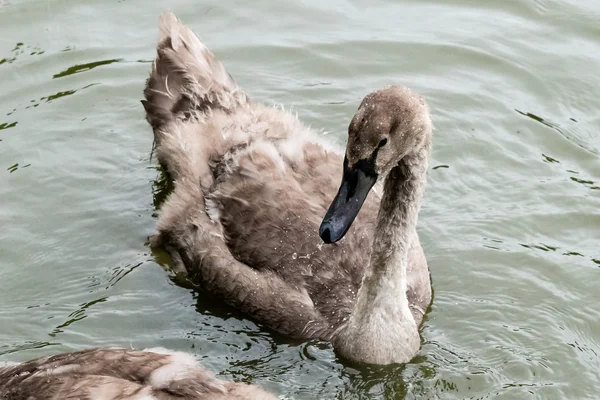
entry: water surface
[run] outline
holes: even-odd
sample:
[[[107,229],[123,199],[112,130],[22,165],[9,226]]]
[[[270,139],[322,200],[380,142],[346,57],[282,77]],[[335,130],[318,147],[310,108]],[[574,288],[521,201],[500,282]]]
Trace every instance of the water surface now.
[[[567,0],[498,1],[454,0],[250,2],[218,1],[148,1],[0,0],[0,353],[0,361],[11,362],[99,345],[160,346],[191,351],[221,377],[257,383],[287,398],[391,399],[404,398],[594,399],[600,391],[600,298],[597,287],[600,280],[600,112],[600,44],[600,2]],[[164,260],[145,245],[154,225],[158,173],[150,159],[152,137],[139,102],[154,53],[158,15],[169,7],[200,35],[254,99],[293,108],[303,120],[343,144],[349,120],[364,94],[390,83],[403,83],[421,92],[430,104],[436,128],[432,165],[418,228],[430,267],[436,296],[422,329],[423,345],[418,357],[404,367],[360,368],[341,364],[327,344],[287,342],[228,309],[175,283],[163,268]]]

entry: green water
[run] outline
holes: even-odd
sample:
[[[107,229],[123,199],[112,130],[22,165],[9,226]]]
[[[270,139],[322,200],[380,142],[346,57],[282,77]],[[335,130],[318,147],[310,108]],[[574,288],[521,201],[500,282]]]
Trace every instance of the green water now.
[[[401,398],[484,399],[596,399],[600,390],[600,246],[600,73],[600,1],[553,0],[299,1],[148,1],[0,0],[0,362],[11,362],[99,345],[160,346],[191,351],[221,377],[256,383],[286,398],[391,399]],[[158,15],[167,7],[174,11],[201,36],[254,99],[292,107],[306,123],[330,132],[331,139],[343,143],[347,124],[362,97],[371,90],[395,82],[411,86],[428,98],[436,127],[432,165],[418,229],[430,265],[435,297],[422,329],[423,345],[418,357],[405,367],[363,368],[341,364],[327,344],[292,344],[261,329],[256,324],[174,282],[145,243],[155,224],[154,180],[160,178],[150,157],[152,137],[139,102],[154,53]]]

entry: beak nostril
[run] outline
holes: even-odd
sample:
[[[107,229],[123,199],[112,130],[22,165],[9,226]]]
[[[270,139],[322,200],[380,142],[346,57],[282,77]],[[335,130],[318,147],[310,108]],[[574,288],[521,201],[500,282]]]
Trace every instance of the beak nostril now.
[[[320,236],[323,241],[327,244],[330,244],[331,242],[331,237],[330,230],[329,228],[325,228],[325,229],[321,231]]]

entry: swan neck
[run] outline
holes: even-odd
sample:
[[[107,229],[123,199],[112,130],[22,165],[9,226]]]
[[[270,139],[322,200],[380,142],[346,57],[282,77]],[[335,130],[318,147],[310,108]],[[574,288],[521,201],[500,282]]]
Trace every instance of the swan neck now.
[[[357,297],[357,302],[353,314],[362,315],[376,312],[380,309],[387,314],[393,309],[394,317],[415,321],[410,312],[406,291],[407,272],[409,251],[413,237],[416,233],[416,228],[422,195],[426,180],[426,173],[428,165],[428,148],[419,153],[411,154],[404,157],[390,172],[386,178],[375,230],[370,261]]]
[[[418,352],[420,341],[417,324],[411,312],[406,294],[406,285],[408,254],[415,230],[423,191],[428,163],[428,149],[424,149],[421,153],[405,156],[398,165],[393,168],[386,179],[375,231],[370,263],[365,272],[355,305],[346,325],[341,329],[336,340],[336,348],[343,356],[358,361],[378,364],[401,363],[407,362]]]
[[[416,230],[422,195],[426,180],[426,172],[428,164],[426,154],[406,155],[390,172],[386,178],[375,231],[369,268],[372,274],[382,280],[388,280],[396,286],[402,286],[405,290],[394,295],[405,298],[406,280],[408,257],[411,241]]]

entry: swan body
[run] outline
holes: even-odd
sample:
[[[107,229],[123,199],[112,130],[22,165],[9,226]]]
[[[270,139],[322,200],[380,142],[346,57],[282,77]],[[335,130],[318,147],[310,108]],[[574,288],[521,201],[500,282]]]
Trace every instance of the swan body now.
[[[199,365],[192,356],[181,352],[175,352],[160,348],[149,349],[142,351],[112,348],[95,348],[81,351],[40,358],[16,365],[4,367],[0,367],[0,399],[13,400],[42,400],[59,399],[98,400],[166,400],[184,399],[195,400],[276,400],[275,396],[267,393],[255,386],[219,380],[211,373]]]
[[[192,31],[186,27],[170,12],[160,18],[157,54],[145,91],[144,109],[153,129],[157,159],[172,178],[175,188],[161,208],[156,234],[151,237],[151,245],[165,248],[170,254],[176,270],[184,272],[206,292],[245,312],[266,327],[295,338],[329,340],[341,356],[357,361],[379,364],[408,362],[417,352],[420,345],[418,327],[432,298],[428,266],[416,230],[417,217],[426,176],[432,129],[428,108],[423,99],[407,87],[393,86],[374,92],[365,98],[350,125],[346,152],[337,150],[287,111],[252,101]]]

